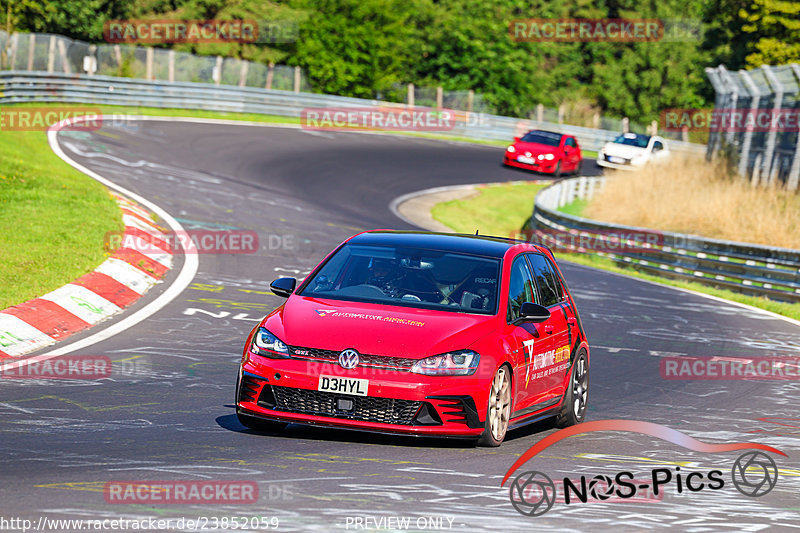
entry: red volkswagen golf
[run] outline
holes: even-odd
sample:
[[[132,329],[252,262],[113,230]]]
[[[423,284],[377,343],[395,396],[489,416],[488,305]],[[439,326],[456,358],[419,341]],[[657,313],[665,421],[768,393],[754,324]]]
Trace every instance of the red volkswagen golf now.
[[[522,137],[516,137],[513,143],[506,148],[503,161],[505,165],[551,174],[557,178],[566,173],[580,174],[582,167],[582,152],[575,136],[540,130],[531,130]]]
[[[561,427],[584,421],[588,391],[589,349],[575,304],[550,251],[541,246],[493,237],[394,231],[372,231],[356,235],[339,246],[297,287],[295,278],[279,278],[270,285],[274,293],[288,300],[265,318],[250,333],[245,344],[236,387],[236,409],[240,422],[250,428],[273,431],[282,429],[288,422],[394,433],[476,438],[481,445],[499,446],[508,430],[552,416]]]

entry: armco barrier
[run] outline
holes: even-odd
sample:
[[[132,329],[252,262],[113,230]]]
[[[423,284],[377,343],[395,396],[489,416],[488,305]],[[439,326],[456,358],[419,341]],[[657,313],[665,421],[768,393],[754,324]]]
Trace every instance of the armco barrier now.
[[[0,104],[31,102],[51,102],[194,109],[265,114],[299,117],[303,108],[337,107],[405,107],[404,104],[329,95],[200,83],[152,81],[108,76],[21,71],[1,71],[0,76]],[[508,141],[530,129],[537,128],[552,130],[576,136],[584,149],[599,150],[604,143],[614,139],[619,132],[462,111],[455,111],[457,119],[455,129],[446,133],[471,139]],[[704,145],[669,140],[671,150],[703,154],[706,149]]]
[[[578,199],[589,199],[603,186],[605,177],[581,177],[560,180],[537,194],[529,229],[541,231],[532,235],[549,246],[574,251],[594,251],[619,263],[630,265],[656,275],[690,280],[739,292],[785,301],[800,302],[800,251],[782,248],[748,244],[606,223],[565,214],[557,209]],[[631,241],[631,236],[654,236]]]

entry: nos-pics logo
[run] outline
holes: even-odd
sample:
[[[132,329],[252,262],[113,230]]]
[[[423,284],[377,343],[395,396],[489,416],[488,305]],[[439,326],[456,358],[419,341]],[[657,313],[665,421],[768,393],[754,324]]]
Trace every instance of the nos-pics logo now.
[[[550,510],[556,502],[571,505],[593,501],[622,502],[660,501],[669,486],[678,494],[722,489],[727,485],[723,470],[687,471],[675,468],[653,468],[648,475],[635,478],[633,473],[625,471],[619,472],[612,476],[603,474],[592,476],[583,475],[575,479],[564,477],[560,484],[555,482],[545,473],[531,470],[523,472],[516,476],[509,487],[509,496],[512,506],[520,513],[527,516],[539,516]],[[737,458],[730,469],[730,481],[739,492],[749,497],[759,497],[767,494],[775,487],[778,477],[777,463],[765,451],[786,456],[783,452],[769,446],[753,443],[710,444],[704,443],[675,430],[654,423],[626,420],[605,420],[580,424],[564,429],[547,437],[535,445],[519,458],[508,471],[501,484],[505,484],[513,473],[525,462],[554,443],[575,434],[596,431],[623,431],[640,433],[660,438],[698,452],[717,453],[745,449],[749,450]]]

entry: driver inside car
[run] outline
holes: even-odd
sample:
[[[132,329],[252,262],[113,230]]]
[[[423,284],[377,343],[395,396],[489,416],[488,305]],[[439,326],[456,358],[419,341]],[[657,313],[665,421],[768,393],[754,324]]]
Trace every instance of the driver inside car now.
[[[434,281],[420,269],[401,265],[396,259],[378,258],[370,259],[368,283],[379,288],[390,297],[415,301],[440,302],[444,297]]]

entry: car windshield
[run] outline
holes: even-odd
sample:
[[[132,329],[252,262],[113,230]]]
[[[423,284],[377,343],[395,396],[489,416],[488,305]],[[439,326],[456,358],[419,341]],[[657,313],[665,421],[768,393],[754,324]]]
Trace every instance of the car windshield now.
[[[562,135],[555,133],[543,131],[530,131],[522,137],[521,141],[526,142],[542,144],[556,147],[560,145]]]
[[[448,251],[400,247],[345,244],[304,285],[299,294],[303,296],[384,304],[483,314],[495,314],[497,302],[500,259],[481,257]]]
[[[630,133],[625,133],[615,138],[613,142],[617,144],[622,144],[642,148],[646,148],[650,140],[650,136],[638,134]]]

